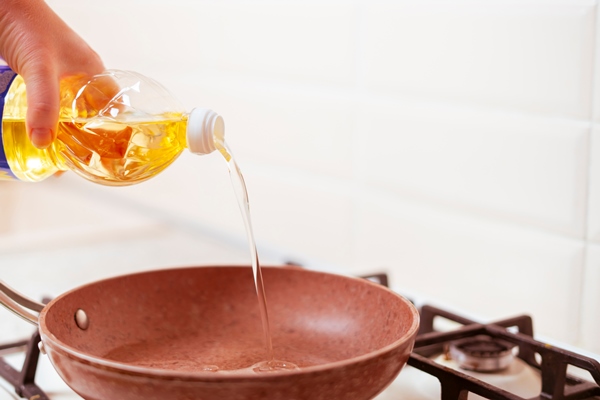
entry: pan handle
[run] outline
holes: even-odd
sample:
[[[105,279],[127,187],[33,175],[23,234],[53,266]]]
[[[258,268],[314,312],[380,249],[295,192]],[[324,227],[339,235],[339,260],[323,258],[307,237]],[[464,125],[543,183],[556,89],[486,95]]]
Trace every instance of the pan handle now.
[[[37,326],[38,324],[38,316],[28,311],[41,312],[45,305],[29,298],[19,293],[0,280],[0,304],[18,316],[31,323]]]

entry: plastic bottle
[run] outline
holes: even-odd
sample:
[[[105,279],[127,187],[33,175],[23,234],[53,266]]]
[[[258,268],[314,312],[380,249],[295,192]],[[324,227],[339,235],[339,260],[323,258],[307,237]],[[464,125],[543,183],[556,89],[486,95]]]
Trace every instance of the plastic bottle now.
[[[158,174],[174,161],[186,147],[195,154],[208,154],[218,148],[223,149],[224,126],[223,119],[213,111],[205,109],[194,109],[188,113],[163,86],[151,79],[134,72],[110,70],[91,78],[78,76],[61,81],[61,105],[56,139],[49,148],[41,150],[33,146],[26,133],[25,118],[27,108],[25,86],[22,78],[5,66],[0,66],[0,111],[2,115],[2,145],[0,149],[0,179],[14,179],[32,182],[40,181],[60,171],[70,170],[93,182],[114,186],[130,185],[144,181]]]

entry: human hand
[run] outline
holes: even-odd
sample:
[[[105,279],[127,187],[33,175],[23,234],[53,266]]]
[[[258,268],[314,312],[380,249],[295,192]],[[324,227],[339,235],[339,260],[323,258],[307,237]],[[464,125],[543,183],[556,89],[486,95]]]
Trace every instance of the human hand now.
[[[22,76],[26,84],[28,105],[26,119],[27,132],[32,143],[39,148],[47,148],[56,136],[60,101],[59,84],[61,79],[75,75],[94,75],[104,71],[104,66],[99,56],[42,0],[0,0],[0,55],[16,73]]]

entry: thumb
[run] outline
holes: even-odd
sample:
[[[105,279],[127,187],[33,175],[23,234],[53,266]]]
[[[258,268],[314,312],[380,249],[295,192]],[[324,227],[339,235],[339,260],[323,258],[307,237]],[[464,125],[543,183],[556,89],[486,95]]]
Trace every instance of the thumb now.
[[[22,75],[26,85],[27,106],[26,125],[28,134],[31,141],[37,148],[45,148],[49,146],[55,138],[58,121],[60,96],[59,93],[59,79],[56,72],[50,67],[43,65],[36,65],[29,68]]]

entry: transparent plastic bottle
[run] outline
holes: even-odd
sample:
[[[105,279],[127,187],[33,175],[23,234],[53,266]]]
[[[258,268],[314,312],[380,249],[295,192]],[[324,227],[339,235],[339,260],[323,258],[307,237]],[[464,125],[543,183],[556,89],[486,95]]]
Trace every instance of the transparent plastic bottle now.
[[[130,185],[144,181],[158,174],[174,161],[186,147],[195,154],[208,154],[217,149],[224,151],[224,123],[220,116],[208,109],[194,109],[188,113],[162,85],[152,79],[131,71],[109,70],[93,77],[76,76],[63,80],[60,87],[61,103],[56,141],[47,149],[36,149],[26,135],[25,118],[27,107],[25,85],[22,78],[5,66],[0,66],[0,107],[3,102],[0,159],[0,179],[14,179],[32,182],[38,182],[60,171],[70,170],[95,183],[114,186]]]

